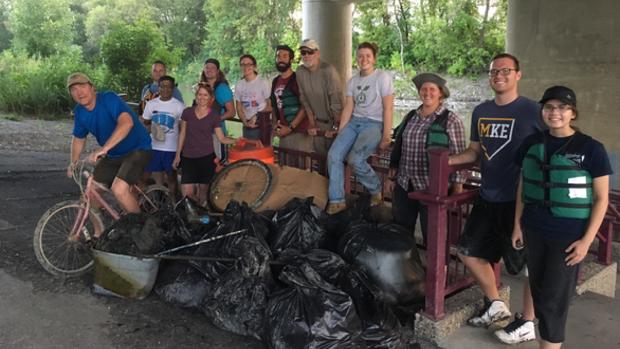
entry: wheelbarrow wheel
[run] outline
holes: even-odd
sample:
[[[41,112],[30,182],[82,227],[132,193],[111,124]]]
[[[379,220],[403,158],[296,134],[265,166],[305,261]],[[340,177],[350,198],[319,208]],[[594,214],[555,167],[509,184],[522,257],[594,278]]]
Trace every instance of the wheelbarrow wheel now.
[[[212,209],[222,212],[231,200],[235,200],[239,202],[246,202],[250,208],[254,209],[260,206],[269,194],[272,188],[273,180],[273,175],[269,167],[264,163],[258,160],[250,159],[235,162],[223,168],[213,179],[209,187],[209,194],[208,192],[209,203]]]

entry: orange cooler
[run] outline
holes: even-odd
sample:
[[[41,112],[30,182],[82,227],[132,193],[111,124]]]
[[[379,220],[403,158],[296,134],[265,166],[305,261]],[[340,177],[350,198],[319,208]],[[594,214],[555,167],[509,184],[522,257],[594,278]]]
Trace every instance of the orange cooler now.
[[[240,139],[235,145],[228,150],[228,161],[231,163],[245,159],[254,159],[259,160],[267,164],[274,164],[275,162],[274,150],[272,146],[266,147],[263,146],[260,141],[257,141],[245,139]]]

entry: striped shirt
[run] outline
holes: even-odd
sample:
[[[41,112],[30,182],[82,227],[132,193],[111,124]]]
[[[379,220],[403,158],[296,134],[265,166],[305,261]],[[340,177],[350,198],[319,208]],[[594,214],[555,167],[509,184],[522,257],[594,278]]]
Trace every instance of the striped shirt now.
[[[428,163],[426,147],[426,139],[429,128],[436,119],[446,109],[442,104],[440,107],[427,117],[420,116],[421,106],[417,109],[415,114],[405,126],[402,136],[402,153],[397,174],[397,183],[407,191],[409,187],[409,182],[411,182],[414,191],[423,190],[427,189],[429,181],[428,170]],[[449,111],[446,128],[449,139],[449,154],[459,154],[465,150],[466,140],[464,125],[459,117],[454,112]],[[460,175],[456,174],[452,174],[450,178],[450,182],[462,183],[465,179]]]

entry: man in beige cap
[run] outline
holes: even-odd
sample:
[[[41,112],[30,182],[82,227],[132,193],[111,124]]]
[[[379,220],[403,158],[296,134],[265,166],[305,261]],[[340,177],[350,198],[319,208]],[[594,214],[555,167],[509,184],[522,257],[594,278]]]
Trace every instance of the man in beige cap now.
[[[137,183],[150,159],[151,153],[151,139],[147,131],[139,121],[137,116],[124,101],[114,93],[110,92],[97,93],[89,77],[82,73],[72,73],[67,80],[67,87],[73,99],[77,104],[74,109],[74,123],[70,162],[67,172],[68,177],[72,176],[74,167],[79,159],[86,142],[86,138],[89,133],[95,137],[100,147],[88,156],[89,162],[96,164],[93,174],[95,181],[110,187],[115,197],[125,211],[135,213],[140,212],[138,202],[130,190],[130,186]]]
[[[313,39],[304,39],[300,45],[300,50],[303,64],[297,70],[297,80],[300,90],[300,99],[306,111],[309,125],[308,132],[314,139],[313,143],[315,153],[326,155],[336,132],[343,106],[344,95],[342,82],[336,70],[331,64],[321,61],[319,44]],[[325,132],[325,137],[317,136],[319,130]]]

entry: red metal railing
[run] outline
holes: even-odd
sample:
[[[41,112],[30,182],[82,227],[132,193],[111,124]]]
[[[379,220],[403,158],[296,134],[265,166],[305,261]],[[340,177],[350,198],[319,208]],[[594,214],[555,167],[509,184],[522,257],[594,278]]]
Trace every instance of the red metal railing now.
[[[445,298],[472,285],[474,281],[456,255],[456,245],[474,201],[478,194],[476,187],[471,187],[460,194],[448,195],[449,176],[454,171],[470,169],[471,165],[448,166],[448,150],[433,149],[429,151],[429,186],[426,191],[410,193],[410,197],[424,202],[428,207],[426,288],[425,315],[434,320],[441,319],[445,314]],[[605,219],[597,236],[599,242],[596,260],[600,263],[607,265],[611,263],[612,240],[614,228],[620,225],[620,191],[611,191],[610,196],[610,205]],[[277,163],[310,170],[327,176],[326,156],[275,147]],[[385,183],[389,167],[389,150],[371,156],[369,162]],[[345,181],[346,192],[358,193],[364,190],[347,169],[344,176],[350,180]],[[500,266],[498,262],[494,267],[498,286],[500,283]],[[391,193],[384,193],[384,200],[391,201]]]

